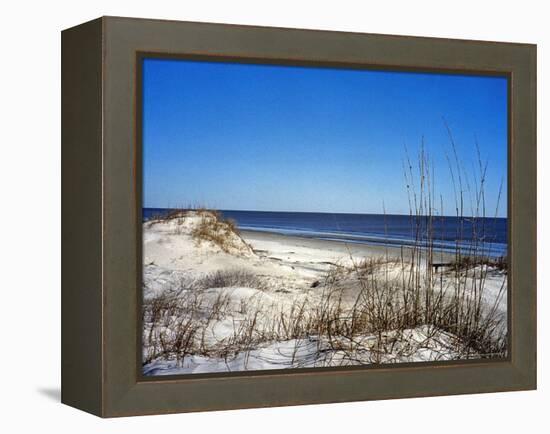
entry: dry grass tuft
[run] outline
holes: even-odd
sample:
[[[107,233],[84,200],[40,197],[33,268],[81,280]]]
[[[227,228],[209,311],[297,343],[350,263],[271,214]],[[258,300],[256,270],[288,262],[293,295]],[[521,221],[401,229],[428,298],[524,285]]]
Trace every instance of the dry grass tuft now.
[[[488,267],[492,269],[504,272],[508,272],[508,261],[506,256],[502,256],[495,258],[488,257],[484,257],[460,256],[450,263],[448,267],[450,271],[465,271],[470,270],[476,267]]]
[[[262,290],[267,287],[266,282],[258,276],[244,269],[232,269],[234,270],[215,271],[217,272],[210,273],[198,279],[195,284],[201,288],[214,288],[237,287],[252,288]]]
[[[202,242],[210,242],[216,245],[224,252],[229,253],[233,250],[240,250],[241,246],[236,245],[238,240],[248,247],[248,245],[244,242],[240,236],[235,222],[230,219],[224,219],[219,212],[215,211],[200,210],[195,212],[200,216],[200,220],[197,226],[192,230],[191,235],[199,244]]]

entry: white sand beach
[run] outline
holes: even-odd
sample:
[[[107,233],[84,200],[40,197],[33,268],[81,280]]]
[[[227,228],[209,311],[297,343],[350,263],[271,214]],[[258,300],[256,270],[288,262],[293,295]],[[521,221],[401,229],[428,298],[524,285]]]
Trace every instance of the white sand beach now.
[[[399,293],[399,285],[411,276],[411,264],[416,258],[411,249],[342,242],[250,231],[239,232],[231,225],[226,226],[216,215],[208,211],[189,211],[176,217],[145,222],[143,232],[144,305],[143,338],[144,375],[168,375],[227,371],[446,360],[475,357],[459,338],[443,328],[417,320],[414,327],[374,331],[368,316],[369,309],[378,312],[382,302],[397,305],[408,298]],[[493,333],[504,333],[506,308],[506,273],[489,267],[457,273],[443,268],[427,272],[426,262],[414,264],[416,279],[429,274],[430,285],[444,293],[445,299],[451,296],[456,285],[470,298],[479,298],[485,309],[480,315],[492,314],[500,320]],[[451,264],[453,254],[435,252],[437,263]],[[373,296],[366,287],[382,291],[382,282],[388,294]],[[386,313],[403,311],[393,307]],[[387,319],[386,324],[395,324],[393,320]],[[364,310],[359,316],[358,305]],[[363,329],[356,324],[364,321]],[[324,314],[326,325],[320,319]]]

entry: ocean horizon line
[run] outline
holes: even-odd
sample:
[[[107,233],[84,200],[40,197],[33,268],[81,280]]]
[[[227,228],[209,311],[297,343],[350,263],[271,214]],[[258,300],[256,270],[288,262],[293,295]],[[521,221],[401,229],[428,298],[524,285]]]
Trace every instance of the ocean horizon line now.
[[[409,217],[438,217],[449,218],[472,219],[498,219],[507,220],[508,216],[493,216],[489,215],[483,216],[461,215],[437,214],[424,214],[420,215],[408,213],[409,214],[395,213],[386,213],[382,212],[378,213],[372,212],[359,213],[355,212],[340,212],[318,211],[289,211],[267,210],[235,209],[227,209],[207,207],[146,207],[142,206],[142,210],[181,210],[183,211],[199,209],[204,209],[212,211],[227,212],[244,212],[267,213],[278,214],[276,213],[299,214],[317,214],[336,215],[359,216],[386,216]]]

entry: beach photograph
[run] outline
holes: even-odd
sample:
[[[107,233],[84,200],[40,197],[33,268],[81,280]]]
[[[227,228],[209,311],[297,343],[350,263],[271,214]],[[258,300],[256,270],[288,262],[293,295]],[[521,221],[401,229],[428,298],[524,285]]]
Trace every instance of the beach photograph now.
[[[304,66],[149,57],[142,59],[142,208],[141,363],[143,376],[181,375],[312,368],[372,367],[392,364],[505,359],[508,355],[508,79],[504,76]]]

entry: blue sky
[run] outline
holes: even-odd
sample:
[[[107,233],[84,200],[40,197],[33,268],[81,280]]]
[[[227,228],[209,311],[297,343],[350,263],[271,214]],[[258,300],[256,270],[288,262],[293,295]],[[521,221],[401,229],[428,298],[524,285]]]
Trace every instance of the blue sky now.
[[[443,118],[451,128],[463,166],[474,184],[473,167],[477,165],[476,139],[483,159],[488,159],[486,194],[487,214],[494,215],[500,182],[506,184],[507,154],[507,83],[505,78],[471,76],[226,63],[160,59],[145,59],[143,65],[143,202],[145,207],[170,207],[198,205],[220,209],[240,210],[381,213],[384,205],[387,213],[408,214],[409,208],[402,168],[406,145],[413,160],[423,139],[433,165],[437,196],[443,196],[443,214],[454,214],[454,196],[446,156],[452,152]],[[505,187],[498,215],[506,216],[506,191]]]

